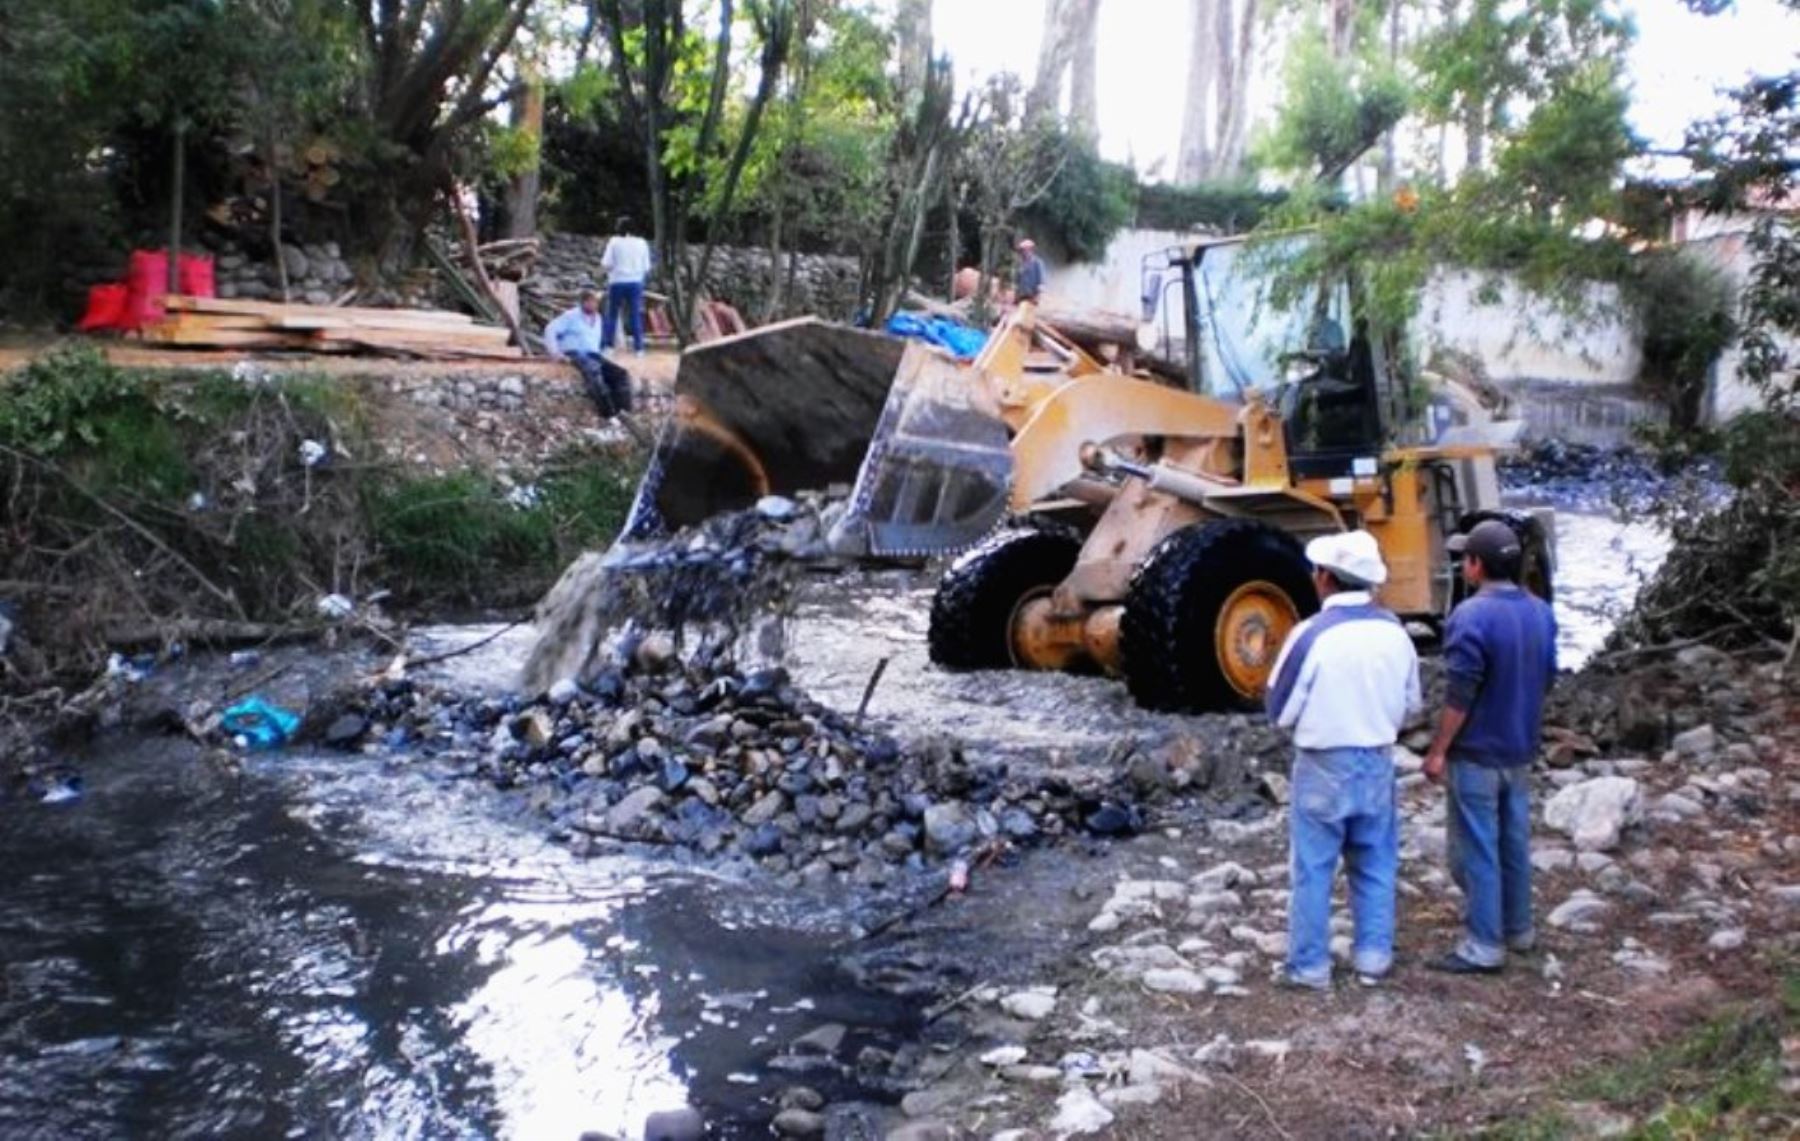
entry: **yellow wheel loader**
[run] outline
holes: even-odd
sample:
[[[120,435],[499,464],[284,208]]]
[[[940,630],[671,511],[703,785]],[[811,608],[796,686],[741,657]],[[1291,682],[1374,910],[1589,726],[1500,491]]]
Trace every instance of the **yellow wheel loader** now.
[[[837,539],[840,546],[886,554],[945,549],[981,539],[944,574],[933,601],[929,637],[932,660],[951,669],[1016,668],[1101,671],[1122,678],[1139,704],[1172,711],[1251,707],[1261,698],[1287,632],[1317,606],[1301,545],[1312,536],[1356,527],[1375,535],[1391,571],[1381,599],[1405,618],[1436,621],[1456,600],[1460,580],[1443,551],[1448,536],[1491,514],[1507,518],[1523,535],[1529,584],[1547,597],[1551,572],[1549,532],[1540,518],[1500,512],[1494,456],[1518,425],[1487,423],[1403,376],[1395,351],[1356,319],[1349,280],[1294,289],[1278,304],[1274,271],[1304,236],[1252,244],[1242,239],[1204,242],[1169,252],[1145,273],[1148,297],[1178,291],[1186,385],[1177,387],[1108,372],[1070,346],[1047,346],[1062,357],[1052,374],[1031,371],[1033,316],[1027,309],[1007,321],[969,368],[922,356],[903,363]],[[991,532],[1005,509],[1022,524]]]
[[[645,537],[753,503],[759,496],[856,481],[832,544],[844,555],[913,556],[967,551],[943,575],[929,621],[931,658],[948,669],[1014,668],[1101,671],[1124,679],[1136,701],[1159,710],[1251,707],[1261,696],[1286,633],[1317,606],[1301,544],[1311,536],[1361,526],[1377,537],[1391,573],[1380,597],[1402,616],[1434,622],[1455,602],[1460,582],[1442,551],[1449,535],[1493,514],[1521,531],[1530,584],[1548,596],[1552,548],[1542,519],[1501,512],[1494,460],[1518,424],[1490,421],[1473,398],[1407,378],[1394,349],[1356,319],[1352,281],[1276,290],[1276,271],[1305,235],[1254,242],[1226,238],[1166,251],[1145,265],[1146,317],[1174,302],[1180,316],[1179,385],[1119,374],[1037,323],[1029,305],[1003,320],[975,361],[960,363],[932,346],[802,319],[688,350],[677,379],[675,413],[654,455],[623,537]]]

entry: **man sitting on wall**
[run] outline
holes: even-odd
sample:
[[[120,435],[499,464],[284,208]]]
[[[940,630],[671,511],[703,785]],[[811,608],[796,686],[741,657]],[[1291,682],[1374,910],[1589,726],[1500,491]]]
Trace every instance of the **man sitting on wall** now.
[[[604,359],[601,352],[602,323],[598,293],[592,289],[583,289],[577,306],[561,314],[545,327],[543,338],[546,351],[552,358],[572,362],[582,375],[587,392],[603,419],[610,419],[631,409],[630,377],[625,369]]]

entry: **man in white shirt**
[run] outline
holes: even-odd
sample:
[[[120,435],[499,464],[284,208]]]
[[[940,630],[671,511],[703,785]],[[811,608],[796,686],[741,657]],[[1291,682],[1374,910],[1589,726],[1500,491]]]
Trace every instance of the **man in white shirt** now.
[[[602,267],[607,276],[608,284],[602,345],[608,351],[614,346],[620,308],[629,308],[631,334],[636,355],[644,354],[643,309],[645,281],[653,263],[648,242],[635,234],[632,219],[621,215],[615,222],[615,233],[608,241],[602,254]]]
[[[546,351],[553,359],[570,361],[582,375],[587,392],[603,419],[610,419],[631,409],[630,376],[623,368],[604,359],[601,353],[601,322],[597,292],[592,289],[583,289],[577,305],[552,320],[544,329],[543,340]]]
[[[1330,987],[1329,919],[1332,888],[1340,856],[1345,864],[1355,928],[1354,967],[1360,981],[1372,986],[1391,970],[1395,923],[1398,834],[1392,749],[1408,716],[1422,708],[1418,658],[1401,621],[1373,600],[1372,593],[1388,576],[1377,542],[1368,532],[1356,531],[1315,538],[1306,548],[1323,609],[1292,631],[1277,661],[1266,703],[1272,721],[1292,734],[1296,748],[1290,783],[1290,893],[1288,952],[1281,979],[1286,985],[1323,990]]]

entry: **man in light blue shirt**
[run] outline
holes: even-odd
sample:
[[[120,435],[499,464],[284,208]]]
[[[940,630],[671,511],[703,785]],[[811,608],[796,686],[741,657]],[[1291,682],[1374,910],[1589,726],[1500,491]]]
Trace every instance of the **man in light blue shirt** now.
[[[601,323],[597,291],[585,288],[580,295],[579,304],[552,320],[544,329],[543,340],[546,351],[553,359],[570,361],[582,375],[587,392],[603,419],[610,419],[631,409],[630,376],[623,368],[604,359],[601,352]]]
[[[1293,630],[1278,657],[1266,703],[1271,721],[1292,734],[1296,748],[1290,784],[1290,892],[1288,954],[1280,980],[1286,985],[1323,991],[1330,986],[1329,920],[1332,889],[1340,856],[1345,865],[1354,922],[1353,967],[1364,985],[1376,985],[1392,967],[1399,843],[1392,750],[1407,717],[1423,707],[1416,649],[1398,618],[1373,600],[1372,590],[1386,581],[1387,571],[1375,538],[1365,531],[1354,531],[1315,538],[1306,548],[1323,609]]]
[[[607,242],[602,255],[602,267],[608,278],[607,297],[602,344],[609,351],[614,345],[621,308],[628,310],[634,350],[640,357],[644,352],[643,311],[645,282],[652,266],[652,258],[648,242],[635,234],[633,221],[625,215],[615,220],[615,233]]]

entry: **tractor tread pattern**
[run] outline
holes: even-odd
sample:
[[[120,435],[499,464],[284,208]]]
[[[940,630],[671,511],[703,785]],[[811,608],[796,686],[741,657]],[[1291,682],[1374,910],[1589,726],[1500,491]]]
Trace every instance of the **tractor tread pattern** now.
[[[1060,530],[1028,528],[999,531],[957,559],[942,577],[933,598],[927,639],[931,661],[952,670],[998,669],[1012,667],[1009,625],[1015,606],[1027,592],[1059,583],[1073,567],[1082,545],[1078,537]]]
[[[1251,578],[1266,578],[1287,592],[1304,618],[1318,608],[1302,548],[1292,536],[1260,520],[1244,518],[1204,522],[1165,536],[1134,573],[1128,592],[1121,626],[1123,673],[1132,698],[1146,708],[1165,711],[1202,711],[1255,708],[1232,689],[1215,654],[1213,632],[1219,608],[1234,589]]]

